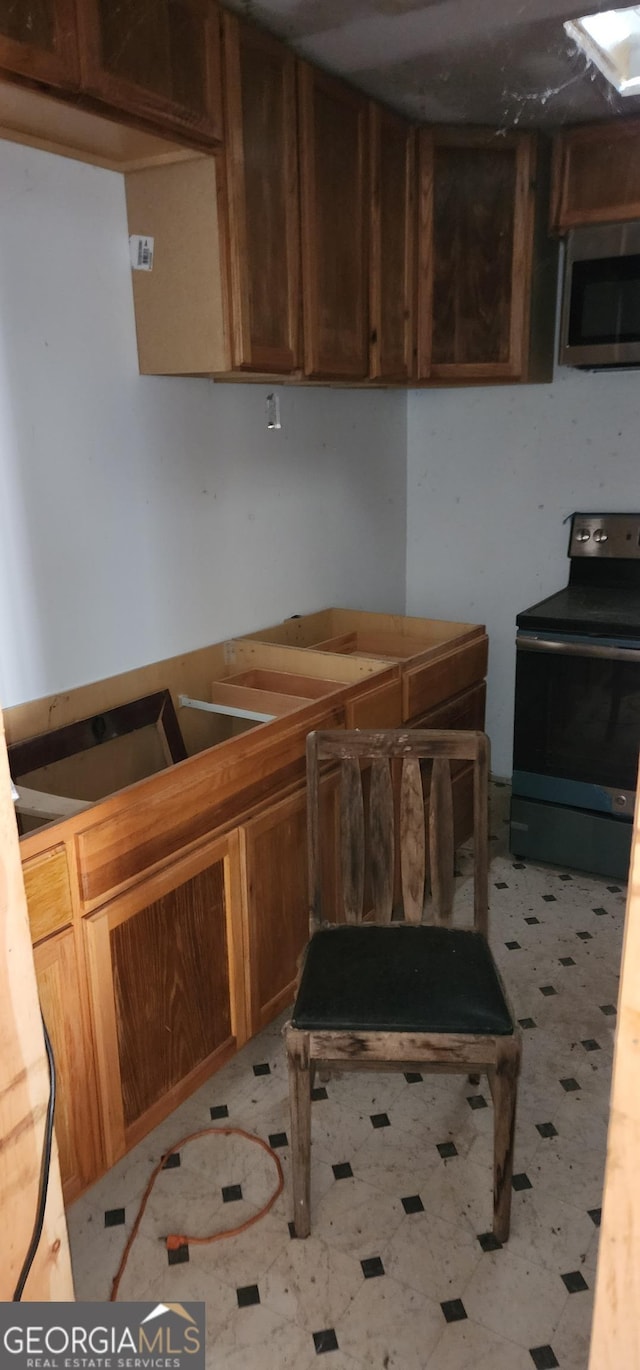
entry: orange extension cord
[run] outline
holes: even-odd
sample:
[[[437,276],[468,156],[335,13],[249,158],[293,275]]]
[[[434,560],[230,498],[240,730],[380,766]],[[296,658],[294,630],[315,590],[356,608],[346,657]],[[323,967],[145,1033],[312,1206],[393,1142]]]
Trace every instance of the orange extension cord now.
[[[262,1147],[274,1162],[278,1177],[277,1187],[265,1205],[255,1214],[236,1227],[207,1236],[168,1235],[165,1240],[166,1250],[175,1250],[183,1245],[207,1244],[238,1235],[257,1222],[269,1212],[284,1189],[284,1178],[280,1159],[274,1150],[263,1139],[240,1128],[229,1127],[225,1128],[207,1128],[186,1136],[167,1151],[153,1170],[143,1196],[117,1272],[112,1285],[110,1301],[116,1301],[119,1288],[133,1244],[138,1233],[143,1216],[156,1179],[169,1157],[192,1141],[208,1135],[239,1136]]]

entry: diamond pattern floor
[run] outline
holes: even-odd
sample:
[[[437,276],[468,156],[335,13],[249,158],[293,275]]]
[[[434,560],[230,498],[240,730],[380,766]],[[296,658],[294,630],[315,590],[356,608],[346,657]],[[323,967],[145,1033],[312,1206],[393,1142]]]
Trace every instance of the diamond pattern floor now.
[[[332,1079],[314,1092],[312,1133],[312,1236],[305,1242],[291,1240],[287,1191],[266,1218],[237,1237],[208,1247],[184,1246],[169,1257],[160,1238],[170,1231],[205,1233],[237,1225],[262,1205],[273,1186],[273,1164],[265,1153],[238,1138],[211,1137],[191,1144],[160,1176],[120,1289],[120,1299],[205,1300],[207,1305],[207,1364],[214,1370],[308,1370],[326,1355],[326,1370],[553,1370],[586,1370],[596,1263],[625,890],[615,882],[511,859],[506,844],[507,787],[492,786],[491,942],[523,1030],[524,1050],[517,1132],[511,1238],[503,1249],[491,1235],[491,1163],[493,1114],[486,1079],[472,1087],[464,1077],[365,1074]],[[220,1122],[245,1128],[271,1140],[288,1175],[288,1107],[280,1020],[259,1036],[70,1209],[68,1215],[77,1298],[105,1300],[149,1173],[166,1147],[192,1131]],[[461,904],[470,910],[469,857],[461,853],[459,885]]]

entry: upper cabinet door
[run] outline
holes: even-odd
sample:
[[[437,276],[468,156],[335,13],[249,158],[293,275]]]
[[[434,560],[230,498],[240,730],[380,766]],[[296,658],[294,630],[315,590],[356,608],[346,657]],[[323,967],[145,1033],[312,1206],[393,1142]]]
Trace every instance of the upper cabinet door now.
[[[126,4],[108,0],[81,0],[79,7],[82,89],[119,109],[166,128],[187,131],[205,142],[221,141],[222,131],[219,12],[213,0],[127,0]]]
[[[79,76],[75,0],[20,0],[20,3],[5,3],[0,5],[0,66],[3,70],[56,86],[78,88]]]
[[[636,118],[593,126],[582,126],[564,131],[555,137],[554,144],[551,227],[562,233],[577,225],[636,220],[640,218],[640,120]]]
[[[226,122],[225,135],[227,176],[233,367],[266,373],[290,373],[300,365],[300,264],[299,197],[296,120],[296,59],[291,51],[267,34],[227,13],[223,18]]]
[[[414,130],[404,121],[377,104],[370,105],[372,214],[371,226],[371,378],[392,381],[409,381],[414,373],[415,205],[416,158]]]
[[[452,381],[522,378],[527,366],[532,253],[535,218],[535,146],[531,135],[511,134],[501,136],[461,129],[421,131],[421,250],[419,270],[420,309],[419,376]]]
[[[369,220],[368,177],[368,102],[344,84],[305,64],[299,65],[302,250],[305,373],[311,377],[365,379],[369,370],[368,286],[369,272],[368,233]]]

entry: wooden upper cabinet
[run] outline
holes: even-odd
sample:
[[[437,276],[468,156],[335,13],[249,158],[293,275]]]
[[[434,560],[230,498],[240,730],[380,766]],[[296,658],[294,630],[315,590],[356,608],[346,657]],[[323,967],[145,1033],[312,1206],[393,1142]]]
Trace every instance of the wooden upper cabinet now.
[[[229,231],[232,366],[262,373],[290,373],[300,365],[300,264],[299,197],[296,118],[296,59],[290,50],[258,28],[244,23],[227,12],[223,19],[226,129],[225,134]]]
[[[415,131],[404,121],[377,104],[370,105],[371,197],[371,338],[371,378],[393,381],[410,381],[414,372],[414,293],[415,271],[415,190],[416,170]]]
[[[13,3],[6,0],[0,4],[0,70],[56,86],[76,89],[79,82],[79,71],[75,0],[19,0]]]
[[[593,126],[582,126],[562,132],[554,140],[551,228],[562,233],[577,225],[627,221],[640,219],[640,118]]]
[[[304,374],[317,378],[365,379],[369,370],[368,282],[369,278],[368,102],[341,82],[302,62],[299,66],[299,116],[304,337]]]
[[[497,135],[460,129],[451,131],[423,130],[420,135],[421,219],[419,276],[420,306],[419,343],[419,376],[452,381],[524,378],[527,364],[531,270],[535,217],[535,142],[530,134]]]
[[[223,137],[220,78],[220,16],[214,0],[126,0],[126,4],[109,0],[80,0],[78,7],[82,89],[114,107],[157,125],[188,133],[205,142],[218,142]]]

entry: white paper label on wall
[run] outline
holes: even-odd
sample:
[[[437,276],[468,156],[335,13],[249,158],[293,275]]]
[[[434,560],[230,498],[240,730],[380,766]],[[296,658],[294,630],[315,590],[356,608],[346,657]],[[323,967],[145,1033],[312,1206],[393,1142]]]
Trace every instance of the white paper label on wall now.
[[[129,239],[131,266],[135,270],[151,271],[153,267],[154,245],[154,238],[146,235],[130,235]]]

